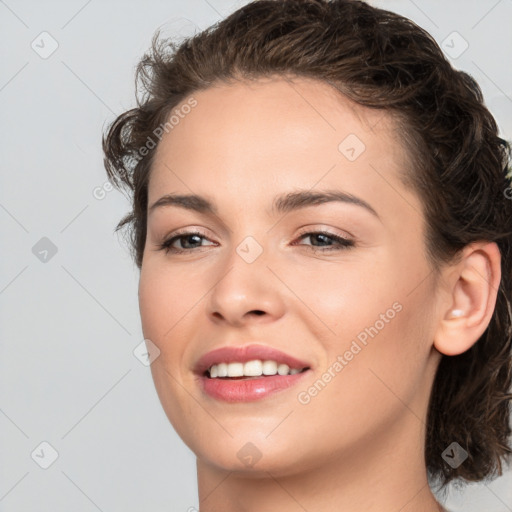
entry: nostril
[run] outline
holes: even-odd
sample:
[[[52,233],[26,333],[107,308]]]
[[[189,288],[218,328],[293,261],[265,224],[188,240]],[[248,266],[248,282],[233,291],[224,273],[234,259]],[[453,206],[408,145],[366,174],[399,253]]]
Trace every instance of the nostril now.
[[[259,316],[265,314],[263,311],[259,310],[255,310],[254,312],[253,310],[253,313]]]

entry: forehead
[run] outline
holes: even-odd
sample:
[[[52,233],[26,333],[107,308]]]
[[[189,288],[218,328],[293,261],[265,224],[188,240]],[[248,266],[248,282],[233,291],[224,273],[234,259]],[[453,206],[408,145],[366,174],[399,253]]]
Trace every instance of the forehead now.
[[[223,184],[226,192],[250,194],[256,183],[274,184],[277,188],[301,187],[310,188],[317,182],[334,188],[344,184],[349,191],[367,189],[369,196],[377,194],[384,184],[383,179],[397,187],[398,173],[408,166],[409,157],[398,136],[395,121],[388,111],[366,108],[356,104],[344,96],[331,85],[309,78],[270,77],[229,83],[219,83],[207,89],[195,92],[172,110],[176,113],[193,98],[196,106],[183,110],[178,121],[163,136],[156,150],[149,186],[149,203],[153,202],[162,192],[178,191],[189,193],[191,187],[207,194]],[[387,191],[391,201],[396,193]]]
[[[176,123],[162,136],[166,141],[163,146],[173,145],[178,146],[185,138],[189,145],[195,143],[197,150],[204,146],[200,142],[212,139],[233,146],[232,141],[243,140],[246,146],[252,141],[246,138],[247,134],[269,140],[278,132],[283,136],[274,143],[283,149],[291,144],[302,145],[306,142],[314,143],[320,137],[324,138],[326,143],[335,142],[352,128],[360,139],[370,139],[370,134],[377,135],[380,139],[387,137],[385,144],[396,140],[392,133],[396,127],[390,112],[363,107],[350,100],[333,86],[321,81],[305,77],[274,76],[249,80],[233,81],[229,83],[219,82],[205,90],[197,91],[178,104],[173,111],[180,116],[172,116]],[[196,106],[192,109],[187,107],[187,114],[179,114],[193,96]],[[295,137],[285,139],[288,134]]]

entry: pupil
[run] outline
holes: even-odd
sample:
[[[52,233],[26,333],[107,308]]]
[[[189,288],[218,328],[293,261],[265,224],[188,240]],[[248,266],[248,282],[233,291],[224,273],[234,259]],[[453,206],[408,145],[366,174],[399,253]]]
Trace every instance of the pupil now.
[[[187,241],[193,238],[199,239],[199,241],[196,243],[200,243],[200,239],[201,238],[197,235],[188,235],[184,237],[183,236],[182,241],[185,240]],[[187,245],[186,243],[183,245]]]
[[[312,238],[315,239],[315,236],[317,240],[319,237],[321,241],[322,239],[323,238],[324,243],[325,241],[329,242],[329,238],[331,238],[326,235],[322,234],[317,234]]]

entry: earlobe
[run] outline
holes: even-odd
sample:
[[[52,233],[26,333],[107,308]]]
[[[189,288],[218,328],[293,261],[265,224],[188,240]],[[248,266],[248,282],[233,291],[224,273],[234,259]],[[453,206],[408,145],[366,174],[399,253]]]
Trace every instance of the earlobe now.
[[[471,244],[464,248],[462,258],[448,271],[450,278],[446,280],[448,287],[447,291],[449,298],[447,302],[448,306],[441,310],[439,324],[434,337],[434,347],[444,355],[457,355],[466,351],[474,345],[486,330],[494,312],[501,275],[501,257],[499,249],[495,242],[479,242]]]

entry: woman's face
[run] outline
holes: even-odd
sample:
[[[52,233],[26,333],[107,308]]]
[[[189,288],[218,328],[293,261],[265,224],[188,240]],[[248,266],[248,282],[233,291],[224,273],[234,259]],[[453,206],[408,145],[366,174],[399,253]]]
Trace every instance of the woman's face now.
[[[194,93],[195,107],[181,109],[181,117],[159,142],[149,184],[148,231],[140,278],[139,297],[143,333],[160,351],[150,368],[164,410],[179,435],[203,462],[224,470],[271,471],[273,475],[284,475],[313,468],[331,457],[349,461],[351,450],[370,456],[387,449],[402,435],[423,434],[426,407],[439,354],[433,350],[435,291],[423,246],[424,222],[420,200],[399,181],[398,174],[410,165],[387,113],[357,107],[324,84],[304,78],[292,82],[278,78],[221,86]],[[288,366],[309,369],[287,376],[235,377],[240,370],[272,373],[287,357],[263,351],[215,355],[204,363],[240,363],[218,366],[213,372],[229,372],[230,377],[209,377],[198,365],[203,355],[220,348],[239,348],[251,345],[276,350],[298,360]],[[200,201],[160,201],[160,206],[150,207],[165,195],[196,195],[211,203],[211,211]],[[310,201],[308,195],[338,193],[354,200]],[[178,234],[167,251],[159,246]]]

